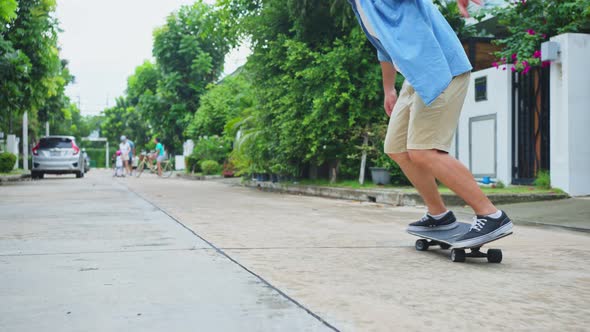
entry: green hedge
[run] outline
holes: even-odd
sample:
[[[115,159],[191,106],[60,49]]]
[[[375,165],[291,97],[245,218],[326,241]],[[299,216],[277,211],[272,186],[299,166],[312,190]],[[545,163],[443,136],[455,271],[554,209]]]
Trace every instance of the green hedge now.
[[[7,173],[11,172],[14,168],[17,159],[15,155],[11,153],[5,152],[4,153],[0,153],[0,173]]]
[[[217,174],[221,172],[221,168],[218,162],[213,160],[206,160],[201,163],[201,168],[204,175],[212,175]]]
[[[91,164],[96,167],[99,168],[104,168],[105,166],[105,160],[106,148],[85,148],[86,152],[91,160]]]

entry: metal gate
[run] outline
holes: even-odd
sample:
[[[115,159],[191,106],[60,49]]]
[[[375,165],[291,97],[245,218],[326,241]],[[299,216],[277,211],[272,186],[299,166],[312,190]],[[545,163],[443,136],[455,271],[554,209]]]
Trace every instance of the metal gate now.
[[[531,184],[536,177],[539,170],[549,170],[550,146],[549,136],[550,132],[550,102],[549,79],[550,75],[549,68],[534,67],[526,74],[514,72],[512,76],[512,164],[512,184]]]

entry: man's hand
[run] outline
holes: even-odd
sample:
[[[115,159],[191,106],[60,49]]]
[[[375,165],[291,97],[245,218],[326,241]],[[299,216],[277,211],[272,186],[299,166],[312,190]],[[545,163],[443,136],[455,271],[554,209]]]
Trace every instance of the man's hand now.
[[[397,93],[395,89],[392,89],[385,93],[385,97],[384,106],[386,114],[390,117],[391,117],[393,109],[396,103],[398,98]]]
[[[483,1],[481,0],[457,0],[458,7],[460,12],[462,16],[468,18],[469,16],[468,10],[467,9],[468,4],[469,6],[469,1],[472,1],[477,4],[481,6],[483,3]]]

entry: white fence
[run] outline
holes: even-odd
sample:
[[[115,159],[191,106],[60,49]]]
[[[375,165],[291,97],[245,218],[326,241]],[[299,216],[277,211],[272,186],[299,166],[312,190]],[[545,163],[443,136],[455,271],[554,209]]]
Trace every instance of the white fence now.
[[[494,68],[490,68],[472,73],[470,84],[455,138],[455,148],[450,152],[469,168],[476,178],[488,177],[499,180],[508,185],[512,180],[511,165],[511,97],[511,75],[509,71]]]
[[[550,103],[550,169],[552,185],[565,191],[571,195],[590,195],[590,34],[563,34],[550,39],[560,44],[560,59],[551,64]],[[512,183],[512,116],[511,71],[493,68],[472,72],[470,84],[455,138],[455,144],[451,153],[467,166],[477,178],[488,176],[508,184]]]

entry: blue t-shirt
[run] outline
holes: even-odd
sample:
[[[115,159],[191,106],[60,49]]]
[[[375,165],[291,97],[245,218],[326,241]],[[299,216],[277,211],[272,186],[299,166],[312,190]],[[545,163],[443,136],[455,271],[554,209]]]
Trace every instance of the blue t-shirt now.
[[[367,37],[377,50],[379,60],[385,62],[392,62],[405,77],[421,98],[426,105],[430,105],[448,86],[454,77],[470,71],[472,67],[462,46],[456,34],[431,0],[349,0],[352,7]],[[357,3],[362,9],[363,14],[361,18]]]
[[[129,140],[127,140],[128,143],[130,147],[130,151],[129,154],[132,158],[133,154],[133,150],[135,149],[135,145],[133,141]]]
[[[157,143],[156,148],[157,153],[158,151],[158,156],[164,156],[165,154],[164,148],[162,144],[161,143]]]

